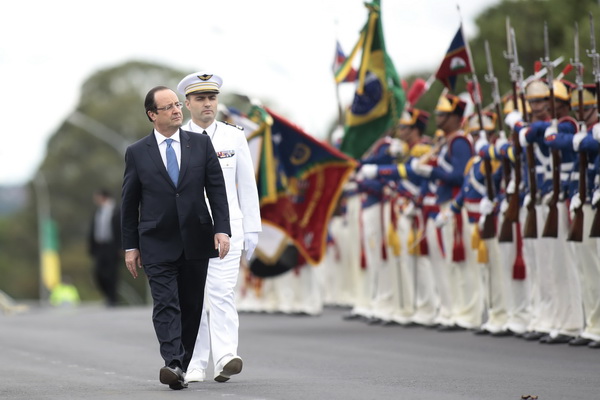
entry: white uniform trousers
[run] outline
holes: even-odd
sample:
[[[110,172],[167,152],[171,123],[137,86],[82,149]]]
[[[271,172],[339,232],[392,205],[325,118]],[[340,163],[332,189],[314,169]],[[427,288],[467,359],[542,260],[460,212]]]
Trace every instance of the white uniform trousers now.
[[[401,323],[408,317],[410,321],[422,325],[433,325],[439,305],[439,300],[436,291],[431,262],[428,254],[420,255],[420,241],[425,235],[424,224],[421,220],[422,231],[413,231],[413,218],[401,214],[398,224],[398,228],[401,245],[400,268],[400,293],[401,297],[400,312],[395,321]]]
[[[589,204],[583,205],[584,219],[583,242],[571,242],[576,254],[575,260],[580,276],[583,307],[585,319],[585,326],[581,336],[596,341],[600,341],[600,238],[590,238],[589,234],[596,210],[593,210]]]
[[[230,220],[232,234],[230,242],[230,251],[222,260],[217,257],[210,259],[208,269],[205,291],[205,298],[199,330],[193,354],[188,369],[207,369],[209,356],[212,351],[213,363],[216,371],[220,371],[219,361],[226,356],[237,356],[239,319],[236,307],[235,292],[240,266],[240,259],[243,246],[243,234],[242,219]]]
[[[541,236],[546,217],[546,212],[541,205],[536,205],[537,238],[523,238],[523,252],[525,260],[528,278],[530,285],[530,298],[531,318],[527,330],[540,332],[548,334],[552,328],[553,301],[554,279],[552,276],[552,269],[549,264],[551,252],[545,247],[551,245],[546,238],[541,238]],[[524,226],[527,213],[527,207],[521,207],[521,229],[524,230]]]
[[[391,204],[388,200],[381,203],[381,213],[379,217],[381,230],[379,246],[379,261],[376,265],[377,270],[375,275],[377,275],[372,307],[373,313],[373,317],[387,322],[392,321],[393,315],[397,309],[395,303],[399,298],[399,288],[397,284],[399,280],[399,274],[397,262],[398,257],[394,256],[392,248],[388,244],[387,232],[391,224],[391,220],[390,216],[391,212]]]
[[[583,329],[584,320],[583,313],[581,287],[577,263],[572,261],[580,256],[574,252],[574,247],[567,240],[569,230],[568,211],[566,202],[559,202],[557,206],[558,214],[558,238],[539,238],[546,243],[544,248],[551,253],[549,265],[552,269],[552,275],[554,279],[553,294],[553,306],[551,337],[555,337],[560,334],[570,336],[579,336]]]
[[[481,264],[483,281],[483,289],[487,312],[487,319],[482,328],[492,333],[496,333],[504,330],[504,327],[508,321],[508,309],[507,304],[509,296],[509,288],[506,279],[502,261],[503,255],[500,251],[498,240],[496,237],[484,240],[487,251],[488,262]]]
[[[530,291],[529,282],[531,278],[529,268],[525,265],[525,279],[514,279],[514,266],[517,255],[517,227],[521,226],[513,222],[512,227],[512,242],[498,242],[498,248],[501,255],[500,259],[502,274],[502,279],[507,292],[506,304],[507,310],[507,320],[502,330],[509,330],[517,334],[522,334],[526,332],[531,317],[530,310]],[[498,226],[501,226],[501,220]],[[522,241],[521,246],[524,246]]]
[[[438,229],[433,218],[428,218],[426,224],[426,235],[428,244],[429,256],[431,261],[432,271],[435,286],[439,300],[437,314],[435,320],[435,324],[450,326],[454,324],[452,318],[453,300],[450,285],[450,268],[449,263],[444,254],[444,250],[438,236]],[[449,227],[451,233],[452,227]],[[445,227],[452,225],[448,224]]]
[[[339,244],[341,251],[341,263],[342,269],[340,272],[343,277],[345,284],[344,297],[349,305],[353,307],[356,306],[361,279],[362,272],[360,263],[361,255],[361,243],[360,222],[361,204],[360,195],[356,194],[347,198],[346,207],[346,212],[344,216],[344,227]]]
[[[452,251],[454,240],[452,237],[450,241],[444,242],[444,245],[447,250],[446,257],[450,263],[451,279],[451,288],[454,301],[453,318],[454,323],[464,328],[471,329],[479,328],[482,324],[483,306],[484,305],[481,287],[481,267],[477,261],[477,256],[471,247],[471,238],[473,230],[476,226],[476,223],[470,223],[468,219],[466,209],[463,208],[460,216],[462,219],[462,235],[465,253],[465,261],[452,261]],[[454,218],[451,224],[447,224],[452,226],[452,232],[454,232]],[[444,236],[446,241],[449,238],[446,233]]]
[[[381,262],[382,231],[381,226],[381,203],[377,203],[365,208],[363,208],[361,214],[362,243],[365,254],[366,264],[366,268],[361,268],[360,280],[356,303],[351,313],[368,318],[373,318],[373,299],[374,301],[377,282],[377,271]]]

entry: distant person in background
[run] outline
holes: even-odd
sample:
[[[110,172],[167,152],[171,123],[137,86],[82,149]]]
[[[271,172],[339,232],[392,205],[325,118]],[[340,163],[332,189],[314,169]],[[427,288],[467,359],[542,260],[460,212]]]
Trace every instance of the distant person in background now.
[[[96,210],[92,219],[89,235],[89,252],[94,261],[94,279],[97,286],[103,296],[108,307],[113,307],[117,305],[117,295],[119,276],[119,262],[122,256],[120,226],[120,216],[119,209],[113,197],[109,191],[103,188],[99,188],[93,195],[93,201],[96,206]]]
[[[206,299],[202,313],[201,322],[193,355],[185,378],[187,382],[203,382],[211,351],[214,365],[214,381],[225,382],[233,375],[241,372],[244,363],[237,353],[239,320],[235,300],[235,289],[238,279],[242,249],[246,250],[246,257],[249,261],[258,242],[258,234],[262,229],[257,186],[252,159],[246,137],[241,127],[216,120],[219,93],[222,82],[220,77],[211,73],[197,72],[184,77],[178,86],[178,91],[186,98],[185,103],[193,119],[183,126],[185,130],[199,133],[211,139],[222,169],[226,187],[232,235],[231,240],[231,249],[225,258],[210,258],[205,291]]]

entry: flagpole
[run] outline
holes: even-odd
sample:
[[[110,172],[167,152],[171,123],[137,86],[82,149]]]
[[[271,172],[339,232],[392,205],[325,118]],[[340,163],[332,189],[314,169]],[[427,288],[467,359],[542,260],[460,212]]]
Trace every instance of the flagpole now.
[[[44,284],[43,273],[44,237],[44,221],[48,220],[50,216],[50,203],[47,182],[42,172],[40,170],[36,175],[33,181],[33,185],[36,196],[38,231],[39,264],[39,283],[38,287],[39,291],[39,301],[42,306],[47,305],[49,292]]]

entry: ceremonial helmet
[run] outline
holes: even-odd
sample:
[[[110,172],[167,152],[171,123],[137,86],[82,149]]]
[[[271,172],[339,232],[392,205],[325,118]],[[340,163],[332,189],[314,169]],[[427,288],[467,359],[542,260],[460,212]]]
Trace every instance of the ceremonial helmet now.
[[[504,102],[503,113],[505,115],[509,113],[515,109],[512,96],[506,96],[503,101]],[[531,113],[531,108],[528,102],[526,100],[526,107],[527,113]],[[518,110],[522,113],[523,109],[522,104],[519,100],[518,102]]]
[[[526,86],[525,91],[525,98],[529,101],[536,101],[543,100],[549,98],[550,93],[548,85],[544,81],[540,79],[541,80],[535,80],[531,82]]]
[[[465,101],[458,96],[448,93],[442,93],[439,99],[435,109],[436,113],[440,114],[445,113],[454,114],[463,117],[467,104]]]
[[[595,84],[585,84],[583,87],[583,103],[584,109],[593,106],[597,105],[597,97],[596,88]],[[578,110],[580,105],[579,98],[579,91],[574,89],[571,93],[570,102],[571,106],[574,111]]]
[[[418,129],[422,134],[425,130],[430,116],[430,114],[425,111],[415,108],[411,107],[403,111],[402,115],[398,122],[399,127],[414,127]]]
[[[491,111],[482,112],[483,129],[486,131],[494,131],[496,126],[497,114]],[[479,115],[476,113],[470,116],[467,121],[465,128],[465,133],[478,134],[481,129],[479,119]]]

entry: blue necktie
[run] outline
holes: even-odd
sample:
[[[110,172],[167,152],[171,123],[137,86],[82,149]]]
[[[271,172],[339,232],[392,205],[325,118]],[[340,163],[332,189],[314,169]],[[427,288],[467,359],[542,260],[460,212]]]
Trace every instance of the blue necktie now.
[[[175,186],[177,186],[178,179],[179,173],[179,169],[176,155],[174,150],[171,145],[174,139],[166,139],[167,145],[166,153],[167,167],[167,171]]]

